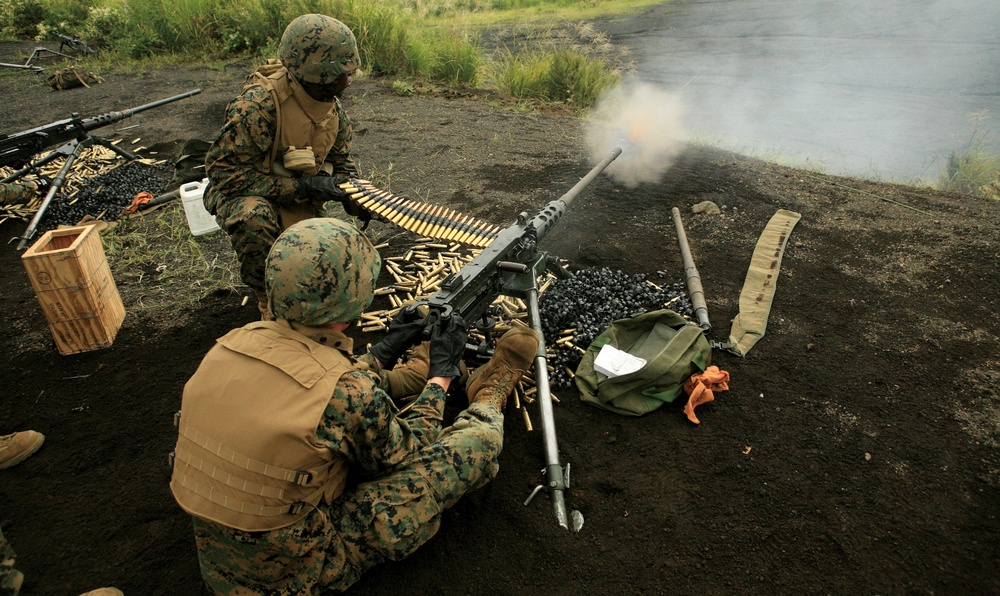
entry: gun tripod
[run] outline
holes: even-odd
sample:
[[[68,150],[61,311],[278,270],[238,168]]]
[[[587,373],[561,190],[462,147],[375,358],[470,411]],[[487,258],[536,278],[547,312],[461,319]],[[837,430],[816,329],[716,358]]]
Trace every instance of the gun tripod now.
[[[50,184],[45,197],[21,238],[16,250],[24,250],[35,234],[38,226],[47,208],[55,196],[65,184],[66,177],[83,150],[96,144],[106,147],[128,160],[134,160],[136,156],[104,139],[89,134],[80,139],[75,139],[63,145],[37,161],[33,162],[4,179],[0,182],[5,183],[17,180],[29,173],[38,171],[43,166],[61,157],[65,157],[66,161]]]
[[[76,60],[80,58],[56,51],[43,47],[36,47],[25,63],[24,65],[5,63],[0,63],[0,67],[15,68],[20,69],[31,70],[35,72],[41,72],[45,69],[41,67],[32,65],[36,58],[44,57],[44,53],[48,53]]]

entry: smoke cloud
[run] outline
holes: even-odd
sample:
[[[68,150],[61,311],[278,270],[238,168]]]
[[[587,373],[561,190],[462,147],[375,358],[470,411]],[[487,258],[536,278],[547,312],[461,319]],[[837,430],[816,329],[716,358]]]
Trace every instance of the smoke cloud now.
[[[900,181],[935,180],[953,150],[964,151],[977,136],[995,143],[1000,125],[1000,3],[996,0],[745,0],[664,3],[637,18],[608,24],[607,30],[613,39],[630,47],[638,78],[680,96],[684,107],[683,122],[688,139],[783,163],[840,174]],[[650,115],[659,120],[664,115],[651,110]]]
[[[681,103],[678,96],[648,83],[632,80],[619,85],[604,96],[586,121],[585,138],[593,161],[598,162],[616,147],[622,147],[622,153],[604,172],[631,189],[642,183],[658,182],[684,147]]]

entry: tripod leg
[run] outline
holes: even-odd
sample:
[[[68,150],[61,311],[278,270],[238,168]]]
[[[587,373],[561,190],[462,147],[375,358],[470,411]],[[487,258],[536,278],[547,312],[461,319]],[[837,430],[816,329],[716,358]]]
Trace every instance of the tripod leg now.
[[[0,181],[0,183],[5,183],[12,182],[21,178],[28,173],[35,172],[41,167],[53,161],[58,158],[68,156],[72,154],[73,148],[70,143],[52,152],[47,156],[28,165]]]
[[[22,65],[6,63],[0,63],[0,67],[12,68],[28,70],[31,70],[35,72],[41,72],[44,70],[43,68],[31,65]]]
[[[37,211],[20,240],[16,250],[24,250],[34,236],[38,226],[48,206],[64,184],[67,175],[75,161],[84,149],[93,143],[89,139],[82,142],[75,140],[62,147],[57,151],[64,152],[67,156],[66,161],[53,181]]]

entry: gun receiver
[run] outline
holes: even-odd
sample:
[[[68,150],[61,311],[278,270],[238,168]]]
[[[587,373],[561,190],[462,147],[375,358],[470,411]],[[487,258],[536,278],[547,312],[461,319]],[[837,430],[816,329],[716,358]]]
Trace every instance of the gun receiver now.
[[[546,465],[544,483],[538,485],[528,498],[526,505],[544,488],[548,489],[558,523],[565,529],[569,528],[569,520],[563,492],[569,487],[569,463],[564,467],[560,464],[554,423],[545,346],[539,311],[537,278],[547,269],[554,269],[559,275],[570,276],[552,256],[537,250],[537,244],[560,219],[569,205],[622,151],[616,147],[603,161],[598,164],[568,192],[558,199],[552,201],[529,221],[527,213],[521,213],[516,222],[504,230],[474,259],[443,281],[440,290],[427,301],[431,317],[447,317],[457,312],[470,324],[482,320],[482,327],[489,328],[488,309],[499,294],[522,298],[528,306],[529,322],[542,338],[534,362],[534,371],[543,430]],[[573,527],[576,531],[583,525],[582,514],[573,511]]]
[[[33,218],[18,244],[18,250],[23,250],[34,235],[47,207],[63,185],[72,165],[84,149],[98,143],[129,160],[135,159],[135,155],[103,139],[91,135],[90,131],[131,117],[136,114],[201,93],[200,88],[187,92],[125,110],[111,112],[88,118],[81,118],[75,113],[69,118],[57,121],[35,128],[9,135],[0,134],[0,167],[22,164],[29,161],[33,156],[49,146],[62,145],[48,155],[27,165],[0,181],[4,183],[13,181],[60,157],[66,157],[66,161],[54,179]]]

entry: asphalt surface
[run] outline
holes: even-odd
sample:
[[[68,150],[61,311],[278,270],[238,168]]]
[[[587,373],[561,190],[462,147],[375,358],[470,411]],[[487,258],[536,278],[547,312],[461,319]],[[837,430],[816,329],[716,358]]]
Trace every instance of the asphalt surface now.
[[[1000,19],[1000,2],[985,0],[710,0],[673,2],[658,6],[639,17],[610,23],[605,28],[615,41],[628,45],[637,63],[639,79],[681,95],[685,133],[691,138],[709,140],[740,151],[793,165],[890,181],[936,180],[943,162],[953,150],[965,148],[973,138],[996,143],[1000,114],[1000,39],[995,32]]]

